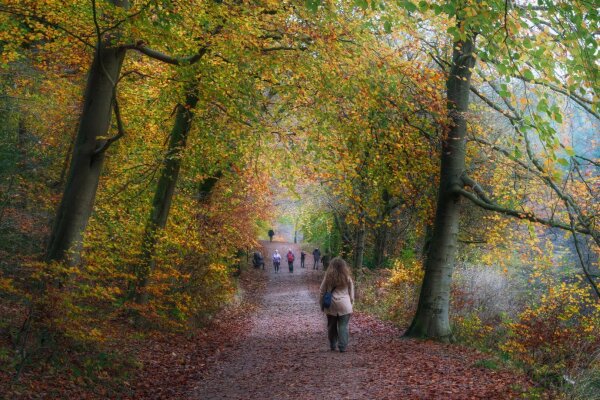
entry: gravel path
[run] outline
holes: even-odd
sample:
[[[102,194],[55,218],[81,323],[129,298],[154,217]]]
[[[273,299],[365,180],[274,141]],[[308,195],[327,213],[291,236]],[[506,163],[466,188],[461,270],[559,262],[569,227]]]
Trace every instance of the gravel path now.
[[[294,274],[288,273],[287,262],[282,262],[279,274],[274,274],[270,261],[267,262],[268,284],[262,307],[254,316],[247,335],[221,354],[215,366],[202,376],[189,398],[196,399],[324,399],[503,399],[516,397],[515,383],[527,383],[507,371],[494,371],[476,366],[482,356],[468,349],[430,342],[400,339],[400,332],[389,325],[366,315],[354,314],[350,324],[350,341],[347,353],[330,352],[325,332],[326,320],[318,307],[316,291],[321,272],[312,270],[312,257],[308,256],[308,269],[299,268],[299,247],[290,244],[265,242],[264,245],[268,255],[277,247],[283,255],[292,246],[296,255]]]

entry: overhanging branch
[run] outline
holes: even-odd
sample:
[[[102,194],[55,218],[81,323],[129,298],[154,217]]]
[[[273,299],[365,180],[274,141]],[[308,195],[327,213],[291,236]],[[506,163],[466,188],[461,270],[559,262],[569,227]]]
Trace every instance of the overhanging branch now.
[[[487,202],[479,198],[475,194],[459,187],[455,187],[454,192],[466,198],[476,205],[484,209],[495,212],[514,217],[519,219],[526,220],[547,226],[570,231],[572,230],[570,226],[564,223],[548,219],[537,217],[534,213],[530,212],[519,211],[503,207],[497,204],[491,202]],[[592,232],[585,228],[573,228],[579,233],[588,235]]]
[[[489,106],[507,118],[512,121],[515,121],[519,119],[516,116],[512,114],[508,111],[503,109],[496,104],[481,93],[473,86],[470,86],[470,90]]]
[[[139,41],[136,43],[122,46],[123,49],[128,50],[135,50],[149,57],[168,64],[180,66],[192,65],[201,59],[205,55],[208,50],[208,46],[201,47],[197,53],[186,57],[177,57],[149,48],[143,41]]]

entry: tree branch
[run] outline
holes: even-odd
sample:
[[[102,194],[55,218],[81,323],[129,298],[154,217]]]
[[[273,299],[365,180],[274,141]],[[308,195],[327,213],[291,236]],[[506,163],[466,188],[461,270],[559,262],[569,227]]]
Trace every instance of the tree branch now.
[[[95,0],[91,0],[93,20],[96,32],[97,38],[97,43],[100,44],[102,36],[102,34],[97,17],[97,13],[96,2]]]
[[[205,55],[208,50],[208,46],[202,46],[196,54],[184,57],[175,57],[150,48],[142,41],[139,41],[134,44],[123,45],[122,48],[126,50],[135,50],[149,57],[171,65],[184,66],[191,65],[197,62]]]
[[[153,0],[148,1],[148,2],[141,6],[139,10],[128,15],[124,18],[115,22],[112,26],[108,27],[101,31],[102,34],[104,34],[119,27],[120,25],[129,20],[139,15],[147,9],[153,2]]]
[[[278,51],[304,51],[307,49],[302,47],[284,46],[277,46],[273,47],[265,48],[261,49],[261,53],[266,53]]]
[[[490,147],[491,149],[500,153],[526,170],[532,173],[541,178],[539,171],[535,169],[522,160],[519,159],[513,155],[510,151],[506,149],[481,138],[474,137],[469,139],[470,141],[474,141],[485,145]]]
[[[95,48],[95,46],[83,37],[56,23],[49,21],[43,17],[28,13],[28,11],[20,11],[9,8],[4,6],[0,6],[0,12],[1,12],[21,17],[26,19],[29,18],[33,20],[41,23],[47,26],[64,32],[68,35],[74,38],[85,45],[91,48]]]
[[[112,137],[107,139],[99,148],[94,151],[93,155],[96,156],[103,154],[109,147],[112,144],[121,138],[125,135],[125,131],[121,116],[120,109],[117,98],[115,93],[113,96],[113,101],[114,105],[113,108],[116,120],[117,126],[117,134]]]
[[[597,167],[600,167],[600,162],[595,161],[591,159],[579,155],[575,155],[575,157],[585,161]]]
[[[471,187],[480,199],[489,204],[493,204],[493,203],[489,198],[481,186],[475,181],[467,175],[463,174],[461,178],[465,186]]]
[[[574,223],[574,217],[568,209],[571,232],[573,237],[574,243],[579,260],[583,271],[586,278],[590,285],[593,289],[595,293],[597,298],[600,299],[600,291],[594,279],[590,274],[588,269],[587,269],[579,243],[577,236],[577,234]]]
[[[470,90],[489,106],[507,118],[512,121],[515,121],[519,118],[512,114],[508,111],[503,109],[502,108],[479,92],[474,86],[470,86]]]
[[[466,198],[476,205],[487,210],[497,212],[506,215],[552,227],[561,229],[571,231],[571,227],[564,223],[548,219],[541,218],[530,212],[519,211],[503,207],[497,204],[485,202],[472,193],[464,189],[457,186],[453,191],[458,194]],[[589,235],[590,231],[585,228],[575,228],[576,232]]]
[[[548,82],[544,82],[534,79],[528,79],[521,75],[512,75],[513,77],[518,79],[524,82],[529,83],[536,85],[545,87],[555,92],[562,94],[575,102],[585,110],[589,113],[594,116],[598,119],[600,119],[600,115],[588,107],[591,106],[595,103],[590,100],[578,95],[558,86]]]

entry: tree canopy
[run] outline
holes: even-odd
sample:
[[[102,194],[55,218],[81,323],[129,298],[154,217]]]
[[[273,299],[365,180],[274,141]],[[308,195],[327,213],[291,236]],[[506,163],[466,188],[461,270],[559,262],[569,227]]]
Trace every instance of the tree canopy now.
[[[69,1],[3,0],[0,4],[0,162],[0,299],[9,311],[0,328],[14,333],[11,346],[20,349],[9,363],[18,378],[25,366],[47,349],[47,343],[72,349],[120,342],[131,331],[162,330],[184,332],[203,323],[234,299],[243,262],[283,211],[307,242],[321,247],[328,256],[345,256],[359,280],[373,271],[391,271],[386,288],[397,294],[406,289],[412,306],[394,305],[408,336],[454,342],[464,320],[457,302],[466,287],[460,267],[472,265],[498,266],[503,273],[522,276],[536,288],[537,302],[525,302],[506,325],[528,340],[511,337],[497,347],[524,361],[537,333],[535,323],[560,307],[569,334],[589,346],[600,327],[598,131],[600,127],[599,10],[593,1],[536,0],[370,1],[86,0]],[[460,279],[452,281],[456,265]]]

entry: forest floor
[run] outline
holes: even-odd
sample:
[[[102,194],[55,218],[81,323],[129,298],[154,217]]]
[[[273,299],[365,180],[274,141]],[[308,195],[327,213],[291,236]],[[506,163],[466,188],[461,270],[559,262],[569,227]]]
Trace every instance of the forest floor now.
[[[117,378],[108,372],[92,381],[80,378],[74,380],[75,371],[51,370],[42,366],[25,371],[19,385],[10,385],[8,376],[0,374],[0,399],[196,399],[201,400],[224,399],[298,399],[307,400],[324,398],[347,399],[498,399],[521,398],[534,385],[527,377],[514,371],[486,367],[487,355],[462,346],[402,338],[402,330],[365,313],[354,312],[350,322],[350,340],[347,353],[330,352],[326,332],[326,319],[318,307],[318,288],[324,272],[312,270],[312,256],[307,257],[307,268],[300,268],[299,246],[284,242],[262,242],[267,263],[265,270],[244,269],[239,279],[241,291],[237,302],[226,307],[214,317],[208,326],[185,333],[148,333],[118,346],[118,350],[137,365],[127,377]],[[276,248],[284,255],[290,247],[297,256],[293,273],[289,273],[284,259],[278,274],[273,271],[270,255]]]
[[[326,334],[326,319],[319,309],[317,297],[322,271],[312,270],[312,257],[307,257],[307,268],[300,268],[299,247],[293,244],[277,242],[262,242],[268,256],[277,248],[283,256],[291,247],[297,256],[293,273],[288,272],[287,262],[283,261],[279,273],[275,273],[268,259],[266,271],[255,274],[269,276],[260,307],[247,322],[241,336],[212,359],[213,363],[202,371],[196,384],[187,397],[194,399],[314,399],[326,398],[347,399],[501,399],[520,398],[532,384],[526,377],[507,370],[493,370],[485,367],[485,355],[461,346],[401,338],[402,332],[390,324],[362,313],[354,313],[350,323],[350,340],[348,351],[344,353],[330,351]]]

